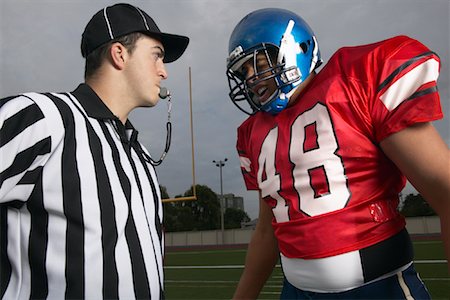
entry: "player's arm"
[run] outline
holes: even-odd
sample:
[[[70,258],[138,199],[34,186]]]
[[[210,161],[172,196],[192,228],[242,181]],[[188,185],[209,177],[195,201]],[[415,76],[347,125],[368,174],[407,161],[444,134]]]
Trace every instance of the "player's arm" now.
[[[273,216],[271,208],[261,199],[261,195],[260,193],[259,219],[248,247],[245,264],[245,268],[241,277],[234,295],[232,299],[256,299],[258,296],[265,283],[271,274],[276,263],[277,263],[279,256],[278,248],[271,223]]]
[[[439,216],[441,224],[441,231],[446,251],[447,261],[450,261],[450,150],[431,123],[420,123],[402,130],[389,136],[380,143],[381,147],[386,155],[395,163],[412,184],[429,203]]]

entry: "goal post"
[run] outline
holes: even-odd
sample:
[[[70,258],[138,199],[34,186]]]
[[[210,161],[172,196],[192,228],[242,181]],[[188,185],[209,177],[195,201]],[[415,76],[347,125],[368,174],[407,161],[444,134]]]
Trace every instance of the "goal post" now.
[[[195,173],[195,157],[194,152],[195,154],[194,141],[193,119],[192,100],[192,88],[191,71],[191,67],[189,67],[189,100],[190,122],[190,128],[191,150],[191,157],[192,179],[192,185],[193,195],[188,197],[168,198],[162,199],[163,204],[164,203],[170,202],[185,201],[190,201],[197,200],[196,188]]]

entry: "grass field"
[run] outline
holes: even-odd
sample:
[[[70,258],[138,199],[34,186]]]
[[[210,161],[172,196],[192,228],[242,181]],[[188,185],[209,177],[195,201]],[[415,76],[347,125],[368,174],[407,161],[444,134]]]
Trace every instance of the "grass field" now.
[[[243,268],[246,249],[226,249],[222,250],[168,251],[165,257],[165,279],[166,299],[170,300],[179,299],[231,299],[233,293]],[[444,256],[442,241],[414,241],[416,268],[429,290],[433,299],[450,299],[450,280]],[[269,280],[266,284],[259,299],[279,299],[279,293],[281,289],[283,276],[281,269],[278,265]]]

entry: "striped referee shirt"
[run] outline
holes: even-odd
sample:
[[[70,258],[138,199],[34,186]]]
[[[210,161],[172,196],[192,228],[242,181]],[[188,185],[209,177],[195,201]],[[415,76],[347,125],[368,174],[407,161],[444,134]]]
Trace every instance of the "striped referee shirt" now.
[[[87,84],[81,84],[73,93],[29,93],[0,100],[0,297],[6,299],[44,298],[55,299],[69,298],[74,299],[124,298],[163,299],[163,237],[161,228],[162,212],[159,187],[154,169],[147,159],[149,154],[137,140],[137,132],[128,120],[124,126]]]

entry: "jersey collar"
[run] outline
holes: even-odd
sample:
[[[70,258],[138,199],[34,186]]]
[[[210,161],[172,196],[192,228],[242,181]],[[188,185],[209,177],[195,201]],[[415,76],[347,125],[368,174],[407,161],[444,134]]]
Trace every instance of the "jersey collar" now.
[[[90,117],[101,120],[114,120],[115,122],[120,121],[111,111],[104,103],[101,99],[89,85],[82,83],[75,89],[72,93],[75,97],[80,103],[88,115]],[[125,126],[126,129],[135,129],[132,125],[129,120],[127,120]]]

